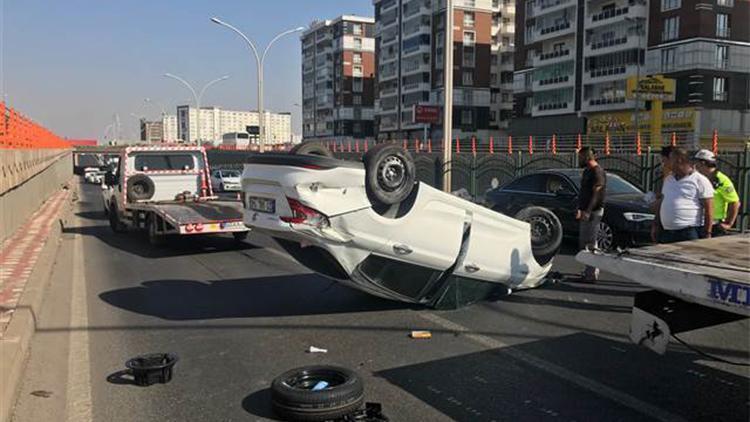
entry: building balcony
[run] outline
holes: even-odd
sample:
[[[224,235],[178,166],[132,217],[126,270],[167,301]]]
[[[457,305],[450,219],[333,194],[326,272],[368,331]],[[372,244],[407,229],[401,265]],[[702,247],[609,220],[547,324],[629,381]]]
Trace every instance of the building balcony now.
[[[538,42],[572,34],[575,32],[575,21],[569,21],[547,27],[536,30],[531,34],[532,36],[530,42]]]
[[[585,71],[583,74],[583,84],[592,84],[622,80],[627,78],[628,76],[635,75],[637,71],[637,66],[634,64],[630,65],[622,65]]]
[[[574,75],[561,75],[556,77],[535,81],[532,84],[532,88],[534,92],[551,90],[574,86],[575,83],[575,79]]]
[[[413,83],[402,85],[402,94],[405,94],[418,91],[430,91],[431,87],[429,82],[419,82],[417,83]]]
[[[500,43],[496,44],[496,51],[500,52],[501,53],[514,52],[515,50],[515,44],[511,42],[512,43],[504,44]]]
[[[626,20],[626,18],[639,18],[646,19],[648,15],[648,9],[646,4],[633,3],[622,7],[590,14],[586,17],[586,23],[587,29],[592,29],[600,27],[612,25]]]
[[[609,98],[599,97],[597,98],[592,98],[584,100],[582,106],[582,111],[589,112],[633,109],[635,102],[632,100],[628,100],[623,97],[611,97]]]
[[[379,96],[382,98],[389,97],[397,94],[397,88],[395,87],[390,87],[392,88],[380,89],[379,92]]]
[[[621,51],[635,49],[639,48],[639,36],[635,35],[631,35],[627,36],[623,36],[606,40],[597,40],[585,45],[584,48],[584,57],[587,57],[606,54]],[[641,48],[645,48],[645,40],[640,42]]]
[[[420,44],[419,46],[411,48],[407,50],[406,49],[402,50],[402,58],[410,57],[411,56],[419,53],[422,54],[430,54],[431,52],[431,46],[426,44]]]
[[[532,108],[532,117],[555,115],[566,114],[574,112],[574,102],[572,99],[568,101],[550,102],[548,103],[534,104]]]
[[[551,51],[534,56],[532,60],[532,66],[535,67],[547,65],[569,61],[574,59],[575,50],[570,48],[566,48],[564,49]]]
[[[395,0],[386,1],[388,0],[381,2],[381,7],[380,11],[382,15],[383,14],[390,11],[395,9],[398,5],[399,1]]]
[[[547,14],[552,13],[576,6],[576,0],[551,0],[553,1],[536,2],[529,12],[526,18],[537,17]]]
[[[426,72],[430,72],[431,68],[430,64],[428,63],[421,63],[417,66],[404,67],[402,70],[402,76],[407,76],[412,74]]]

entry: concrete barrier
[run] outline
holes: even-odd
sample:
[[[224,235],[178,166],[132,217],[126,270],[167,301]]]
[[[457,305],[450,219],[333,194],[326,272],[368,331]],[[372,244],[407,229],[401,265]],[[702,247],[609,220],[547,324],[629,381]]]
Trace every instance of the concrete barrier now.
[[[23,224],[39,207],[46,199],[72,178],[72,153],[68,150],[32,150],[6,149],[0,151],[0,163],[2,163],[2,190],[0,190],[0,243],[4,240]]]

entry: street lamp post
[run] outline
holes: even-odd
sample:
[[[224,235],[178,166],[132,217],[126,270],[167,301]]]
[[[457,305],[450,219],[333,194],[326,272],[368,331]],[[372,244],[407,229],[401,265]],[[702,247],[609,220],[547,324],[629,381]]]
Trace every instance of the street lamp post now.
[[[635,28],[638,38],[638,43],[637,64],[636,73],[635,96],[634,114],[635,134],[636,138],[640,129],[639,125],[640,103],[640,90],[639,88],[641,72],[641,56],[642,22],[640,18],[626,17],[625,20],[629,22],[635,22],[636,24]]]
[[[275,36],[268,44],[264,50],[262,55],[259,55],[258,50],[253,42],[242,32],[234,26],[213,16],[210,20],[217,24],[225,27],[235,32],[244,40],[251,50],[256,60],[258,79],[258,101],[259,139],[259,148],[260,152],[264,152],[265,134],[265,126],[264,121],[265,119],[263,107],[263,69],[266,56],[271,46],[278,40],[284,36],[297,32],[304,31],[305,27],[299,27],[282,32]]]
[[[452,182],[451,178],[452,174],[452,125],[453,91],[453,45],[454,25],[453,0],[446,0],[445,30],[445,42],[444,53],[445,59],[443,87],[444,91],[443,120],[443,190],[447,192],[451,192]]]
[[[201,112],[200,103],[201,99],[208,87],[214,84],[225,80],[230,77],[227,75],[213,80],[204,85],[200,92],[201,93],[196,93],[195,89],[184,79],[170,73],[167,73],[163,76],[174,79],[180,82],[188,88],[192,94],[196,105],[197,118],[196,127],[197,125],[196,134],[197,142],[200,143],[201,142],[200,125],[201,121],[200,116],[200,110]]]

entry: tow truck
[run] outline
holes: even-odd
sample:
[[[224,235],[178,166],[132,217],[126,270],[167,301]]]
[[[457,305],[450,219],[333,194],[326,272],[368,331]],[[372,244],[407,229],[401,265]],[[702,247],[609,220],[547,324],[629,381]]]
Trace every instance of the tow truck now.
[[[597,251],[581,251],[577,256],[578,261],[630,279],[652,289],[636,294],[633,307],[629,337],[631,341],[661,354],[666,352],[670,338],[680,333],[730,322],[750,317],[750,232],[727,236],[669,244],[663,244],[626,250],[615,253],[604,253]]]
[[[102,193],[104,208],[112,230],[118,233],[134,230],[148,231],[149,242],[154,245],[162,245],[170,235],[194,235],[230,233],[238,240],[246,238],[248,231],[243,222],[242,205],[239,200],[226,200],[214,195],[209,175],[210,171],[205,149],[199,146],[136,146],[125,148],[120,154],[119,162],[114,171],[105,175],[105,186]]]

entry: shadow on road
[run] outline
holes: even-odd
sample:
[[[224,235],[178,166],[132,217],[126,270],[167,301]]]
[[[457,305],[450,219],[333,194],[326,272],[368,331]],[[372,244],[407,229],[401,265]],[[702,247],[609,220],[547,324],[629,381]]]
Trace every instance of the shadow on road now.
[[[278,420],[272,409],[271,402],[271,392],[270,388],[267,388],[253,393],[249,395],[242,400],[242,408],[247,412],[257,417],[274,420]]]
[[[408,308],[408,304],[379,299],[312,274],[304,274],[246,279],[219,280],[204,282],[192,280],[161,280],[144,282],[140,286],[104,292],[99,296],[105,303],[136,313],[153,316],[168,320],[192,320],[328,314],[390,310]]]
[[[136,232],[120,233],[113,233],[108,226],[98,225],[93,226],[67,227],[63,229],[63,234],[76,234],[95,237],[111,247],[146,258],[160,258],[230,251],[238,251],[259,248],[247,242],[239,242],[225,235],[203,235],[191,236],[188,242],[185,238],[168,238],[167,244],[161,247],[155,247],[149,244],[145,234]],[[90,212],[81,212],[85,214]]]
[[[750,393],[748,379],[694,362],[701,357],[673,350],[667,357],[661,357],[631,344],[619,342],[584,333],[572,335],[530,342],[521,345],[469,354],[381,371],[375,374],[380,376],[455,420],[489,421],[494,420],[538,420],[552,418],[563,420],[664,420],[673,415],[689,420],[748,421],[747,397]]]

